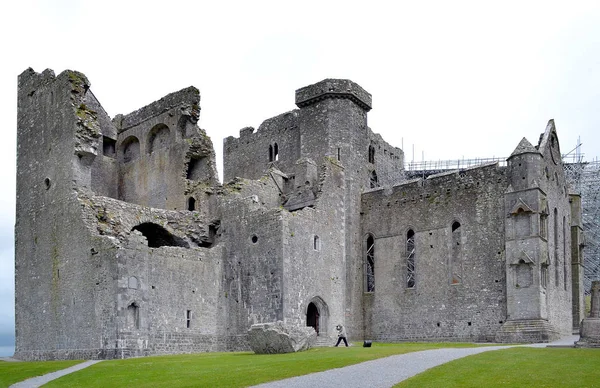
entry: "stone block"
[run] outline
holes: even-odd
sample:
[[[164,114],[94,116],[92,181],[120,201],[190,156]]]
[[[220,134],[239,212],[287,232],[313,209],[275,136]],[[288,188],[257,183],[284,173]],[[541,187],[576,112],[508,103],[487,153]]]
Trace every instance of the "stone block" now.
[[[317,334],[312,327],[304,326],[304,327],[286,324],[281,321],[252,325],[248,332],[249,334],[249,344],[252,350],[258,354],[272,354],[296,352],[306,350],[312,347],[316,343]]]

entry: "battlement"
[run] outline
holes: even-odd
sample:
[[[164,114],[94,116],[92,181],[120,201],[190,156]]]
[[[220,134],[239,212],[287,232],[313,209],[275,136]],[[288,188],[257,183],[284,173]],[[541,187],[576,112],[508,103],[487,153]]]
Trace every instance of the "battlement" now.
[[[349,80],[343,79],[326,79],[317,83],[301,88],[297,90],[295,99],[296,105],[300,108],[308,106],[325,99],[333,99],[337,98],[348,99],[354,102],[367,112],[371,110],[372,106],[372,96],[359,85]]]
[[[131,127],[139,124],[149,119],[157,116],[168,111],[173,108],[177,107],[181,107],[182,113],[196,121],[199,119],[200,111],[200,91],[195,87],[191,86],[181,90],[167,95],[159,100],[154,102],[126,115],[117,115],[114,120],[116,126],[120,133]]]

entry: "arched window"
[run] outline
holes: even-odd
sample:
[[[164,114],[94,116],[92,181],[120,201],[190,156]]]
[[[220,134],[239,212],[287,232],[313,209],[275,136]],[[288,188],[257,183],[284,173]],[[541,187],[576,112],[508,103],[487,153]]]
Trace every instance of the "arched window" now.
[[[409,229],[406,235],[406,250],[407,272],[407,288],[414,288],[416,284],[415,258],[416,257],[415,234],[413,230]]]
[[[140,328],[139,307],[137,303],[133,301],[127,308],[127,326],[131,329],[138,329]]]
[[[274,161],[278,161],[278,147],[277,143],[274,143],[273,150],[273,157]]]
[[[374,264],[375,252],[374,239],[372,235],[367,236],[366,245],[365,270],[365,274],[366,292],[375,292],[375,281]]]
[[[189,197],[188,200],[188,204],[187,209],[190,211],[195,211],[196,209],[196,202],[195,198],[191,197]]]
[[[377,171],[372,171],[371,175],[370,176],[370,188],[375,188],[379,187],[378,178],[376,172]]]
[[[452,233],[452,246],[451,269],[451,278],[450,280],[451,284],[460,284],[462,281],[461,249],[461,225],[459,221],[453,222],[451,227]]]
[[[274,160],[273,157],[273,149],[272,145],[269,145],[269,162],[272,162]]]
[[[559,267],[560,263],[559,257],[558,240],[559,242],[558,235],[558,213],[557,208],[554,208],[554,254],[555,276],[555,284],[558,288],[560,281]]]
[[[563,265],[564,269],[563,276],[564,277],[563,282],[564,286],[564,290],[567,290],[568,278],[568,272],[567,255],[566,251],[567,247],[566,234],[567,236],[566,225],[566,218],[567,217],[563,216]]]
[[[375,163],[375,148],[371,145],[369,145],[368,152],[368,162],[371,163]]]

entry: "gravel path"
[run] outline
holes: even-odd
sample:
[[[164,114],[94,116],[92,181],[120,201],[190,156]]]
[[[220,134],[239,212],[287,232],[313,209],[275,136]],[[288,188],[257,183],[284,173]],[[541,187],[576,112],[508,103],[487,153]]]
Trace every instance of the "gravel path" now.
[[[507,348],[507,346],[488,346],[475,348],[456,348],[438,349],[415,352],[383,358],[341,368],[291,378],[254,386],[258,388],[293,388],[310,387],[379,388],[388,388],[406,379],[435,366],[463,357],[488,351]]]
[[[97,363],[102,361],[100,360],[93,360],[89,361],[86,361],[68,368],[47,374],[40,376],[28,379],[18,383],[13,384],[8,388],[36,388],[53,380],[76,371],[80,370]]]
[[[473,348],[453,348],[429,350],[392,356],[336,369],[286,379],[254,386],[254,388],[301,388],[328,387],[361,388],[365,387],[376,388],[389,388],[400,382],[426,370],[450,361],[474,354],[517,346],[543,347],[550,346],[572,346],[579,336],[570,336],[551,343],[534,344],[530,345],[492,346]]]

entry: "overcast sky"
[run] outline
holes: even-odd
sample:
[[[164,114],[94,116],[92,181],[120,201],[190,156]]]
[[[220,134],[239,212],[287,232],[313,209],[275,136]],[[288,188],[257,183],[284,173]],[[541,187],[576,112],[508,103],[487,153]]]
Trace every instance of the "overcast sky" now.
[[[587,160],[600,156],[600,2],[504,1],[500,2],[428,1],[249,1],[35,1],[3,1],[0,6],[0,37],[2,57],[0,64],[0,162],[0,346],[12,344],[14,333],[14,221],[17,75],[30,66],[38,73],[49,67],[57,74],[69,68],[88,75],[92,90],[110,116],[133,111],[169,93],[191,85],[198,87],[202,95],[200,125],[213,140],[220,167],[222,140],[246,126],[258,127],[263,120],[294,108],[294,90],[327,78],[350,78],[373,95],[373,108],[368,117],[369,126],[395,147],[404,145],[406,160],[416,159],[435,160],[508,156],[524,136],[535,145],[548,120],[555,119],[563,154],[575,148],[579,136]]]

